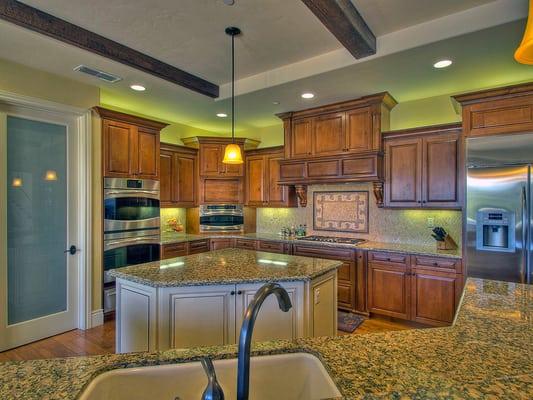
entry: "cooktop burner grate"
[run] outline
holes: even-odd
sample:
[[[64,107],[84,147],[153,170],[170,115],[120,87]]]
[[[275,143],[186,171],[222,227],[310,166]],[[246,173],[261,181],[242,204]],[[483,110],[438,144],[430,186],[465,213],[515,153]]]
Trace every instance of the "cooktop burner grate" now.
[[[347,244],[355,244],[353,245],[360,244],[366,242],[366,240],[357,238],[338,237],[326,236],[313,235],[311,236],[307,236],[298,238],[298,240],[302,240],[318,242],[332,243]]]

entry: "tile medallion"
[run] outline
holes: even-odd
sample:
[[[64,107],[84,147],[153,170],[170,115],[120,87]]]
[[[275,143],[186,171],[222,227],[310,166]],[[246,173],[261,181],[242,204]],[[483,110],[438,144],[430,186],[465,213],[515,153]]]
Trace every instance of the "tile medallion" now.
[[[369,191],[315,191],[313,194],[313,226],[314,230],[343,232],[364,233],[368,233],[369,205]]]

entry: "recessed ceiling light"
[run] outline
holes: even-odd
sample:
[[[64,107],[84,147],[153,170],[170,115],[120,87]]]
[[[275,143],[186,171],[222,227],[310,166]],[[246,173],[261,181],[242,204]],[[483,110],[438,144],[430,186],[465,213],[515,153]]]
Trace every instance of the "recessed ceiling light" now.
[[[234,0],[223,0],[224,4],[231,6],[234,5]]]
[[[227,114],[225,113],[217,113],[216,116],[220,118],[226,118],[227,116]]]
[[[434,68],[441,69],[441,68],[445,68],[451,65],[453,61],[446,59],[438,61],[437,62],[433,64]]]
[[[307,99],[311,99],[315,97],[316,96],[312,93],[308,92],[307,93],[303,93],[301,96],[302,98]]]
[[[132,84],[134,85],[130,85],[130,87],[132,90],[139,91],[144,91],[147,89],[143,86],[138,84]]]
[[[278,101],[273,101],[272,104],[274,105],[278,105],[281,103]]]

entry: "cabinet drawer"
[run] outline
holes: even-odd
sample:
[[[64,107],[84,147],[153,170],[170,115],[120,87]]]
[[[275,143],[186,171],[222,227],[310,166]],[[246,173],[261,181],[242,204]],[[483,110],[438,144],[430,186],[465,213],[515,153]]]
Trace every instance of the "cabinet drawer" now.
[[[412,256],[412,266],[427,269],[431,269],[444,271],[448,270],[453,272],[462,273],[462,263],[460,259],[455,259],[438,257],[418,256],[414,255],[416,256]]]
[[[233,239],[229,238],[227,239],[211,239],[210,244],[210,249],[213,250],[217,250],[231,248],[233,247]]]
[[[235,247],[239,249],[244,249],[255,250],[257,246],[256,247],[256,242],[253,240],[240,239],[236,239],[235,243]]]
[[[189,242],[189,254],[195,254],[209,251],[210,249],[209,239],[204,239],[200,240],[194,241]]]
[[[264,251],[276,253],[282,253],[282,254],[287,252],[288,247],[285,243],[281,242],[269,241],[258,241],[257,250],[262,251]]]
[[[162,259],[174,258],[175,257],[186,256],[187,254],[187,243],[185,242],[183,243],[179,243],[167,244],[162,246]]]
[[[294,255],[338,260],[343,260],[350,261],[354,260],[354,251],[350,249],[333,248],[329,247],[321,246],[323,247],[304,245],[294,244]]]
[[[344,262],[338,269],[338,280],[343,281],[352,282],[354,276],[354,272],[353,263],[348,262]]]
[[[368,262],[378,262],[394,264],[406,266],[409,262],[409,255],[405,254],[395,253],[383,252],[379,252],[371,251],[368,255]]]

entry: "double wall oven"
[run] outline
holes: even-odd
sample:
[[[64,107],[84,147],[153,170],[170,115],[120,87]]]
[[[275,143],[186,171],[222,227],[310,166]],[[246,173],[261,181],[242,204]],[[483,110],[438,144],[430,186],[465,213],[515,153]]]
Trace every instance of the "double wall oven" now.
[[[200,232],[242,232],[244,229],[244,213],[242,205],[228,204],[222,204],[218,205],[200,205]]]
[[[115,309],[115,279],[107,274],[110,269],[160,260],[160,198],[159,181],[134,179],[106,178],[104,184],[104,312],[109,313]]]

